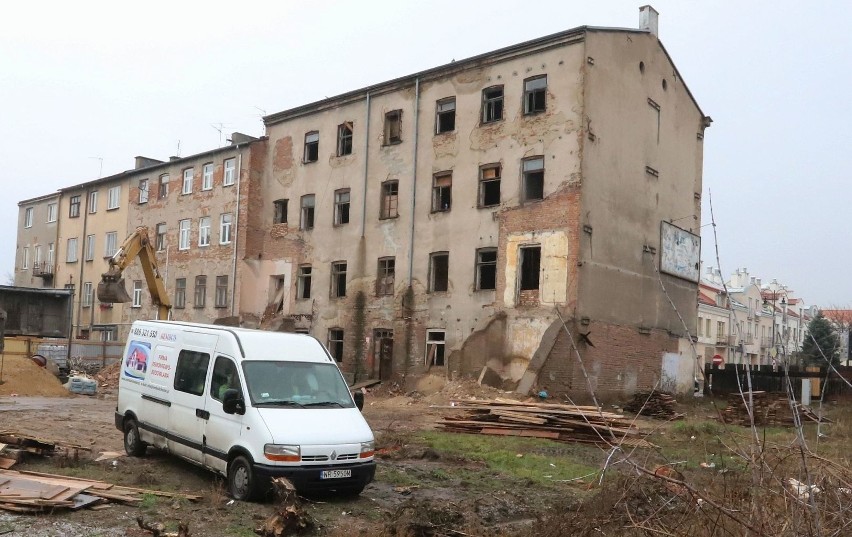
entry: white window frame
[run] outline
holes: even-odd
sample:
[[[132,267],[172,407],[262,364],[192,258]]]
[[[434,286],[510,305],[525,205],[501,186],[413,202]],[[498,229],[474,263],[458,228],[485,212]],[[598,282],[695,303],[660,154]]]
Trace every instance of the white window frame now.
[[[57,221],[57,203],[49,203],[47,206],[47,222],[52,223]]]
[[[183,177],[182,188],[181,193],[185,195],[192,193],[192,189],[194,176],[194,169],[190,167],[184,170],[183,171]]]
[[[134,283],[132,301],[132,308],[141,308],[142,304],[142,296],[143,284],[142,280],[135,280]]]
[[[78,261],[77,249],[78,245],[78,240],[75,236],[75,238],[70,238],[67,240],[66,255],[66,262],[71,263]]]
[[[223,165],[224,169],[223,182],[223,186],[230,186],[234,185],[235,181],[236,171],[236,158],[225,159]]]
[[[35,247],[34,245],[34,257],[33,262],[34,262],[33,266],[36,268],[40,267],[41,261],[41,247],[40,245],[36,245]]]
[[[89,193],[88,208],[88,214],[94,214],[97,212],[98,196],[98,191],[93,191]]]
[[[120,208],[121,189],[121,185],[117,185],[110,188],[108,192],[108,203],[107,210],[112,210]]]
[[[446,340],[446,329],[427,329],[426,334],[424,364],[427,367],[431,367],[437,354],[437,347],[443,347],[442,359],[443,363],[441,364],[435,364],[436,367],[447,367]],[[429,338],[431,334],[442,334],[443,338],[433,340]],[[435,347],[434,353],[430,359],[431,349]]]
[[[48,255],[47,264],[52,267],[54,262],[55,249],[55,245],[52,241],[48,246]]]
[[[205,247],[210,245],[211,231],[211,221],[210,217],[201,217],[199,220],[199,236],[198,247]]]
[[[24,271],[25,270],[29,268],[29,247],[23,247],[22,263],[21,267]]]
[[[113,231],[114,232],[107,232],[105,235],[105,244],[104,257],[109,258],[113,256],[116,252],[118,247],[117,242],[118,237],[117,232]]]
[[[95,234],[87,235],[84,241],[84,261],[91,261],[94,259],[95,251]]]
[[[211,190],[213,187],[213,179],[214,167],[213,163],[205,163],[202,168],[202,190]]]
[[[147,203],[149,198],[149,179],[143,179],[139,181],[139,198],[138,203],[140,204]]]
[[[83,286],[81,299],[82,303],[82,307],[89,307],[92,305],[93,293],[93,286],[92,282],[84,282]]]
[[[25,209],[24,228],[31,228],[33,224],[33,219],[34,209],[33,207],[29,207]]]
[[[190,232],[191,222],[189,219],[179,220],[179,250],[189,250],[190,246]]]
[[[233,227],[233,215],[230,213],[223,213],[220,218],[220,231],[219,229],[220,244],[224,245],[230,243],[232,239]]]

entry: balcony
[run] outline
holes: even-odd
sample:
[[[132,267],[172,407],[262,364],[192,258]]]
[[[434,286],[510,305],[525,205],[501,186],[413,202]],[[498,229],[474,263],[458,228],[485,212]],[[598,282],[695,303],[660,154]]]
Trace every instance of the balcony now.
[[[751,345],[755,343],[755,337],[751,334],[746,334],[743,339],[743,343],[746,345]]]
[[[722,336],[717,336],[716,341],[716,346],[724,346],[722,347],[735,346],[737,343],[736,336],[730,335],[732,336],[728,336],[720,335]]]
[[[772,343],[772,338],[770,337],[762,337],[760,341],[760,346],[763,348],[770,348],[773,346]]]
[[[53,265],[47,262],[36,262],[33,266],[32,272],[33,276],[40,277],[47,279],[53,279]]]

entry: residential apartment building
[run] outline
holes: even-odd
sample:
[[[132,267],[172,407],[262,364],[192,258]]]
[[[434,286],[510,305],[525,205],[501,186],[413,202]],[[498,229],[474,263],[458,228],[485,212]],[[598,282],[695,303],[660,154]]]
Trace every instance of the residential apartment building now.
[[[59,194],[55,193],[18,202],[19,209],[16,248],[16,256],[13,285],[27,287],[41,287],[50,288],[54,287],[54,280],[58,223],[58,212]]]
[[[690,327],[695,324],[703,133],[708,123],[653,31],[580,27],[265,117],[268,138],[260,188],[251,192],[240,318],[259,325],[275,314],[326,342],[345,369],[384,378],[435,371],[452,376],[477,376],[486,365],[511,384],[532,370],[539,384],[559,389],[585,389],[585,382],[555,308],[565,317],[598,391],[619,393],[653,385],[661,376],[661,362],[684,351],[685,328],[661,292],[660,281]],[[665,264],[673,249],[661,236],[662,228],[695,248],[684,250],[680,273]],[[694,360],[686,355],[673,368],[683,370],[691,388]],[[665,226],[684,215],[690,215],[684,230]]]

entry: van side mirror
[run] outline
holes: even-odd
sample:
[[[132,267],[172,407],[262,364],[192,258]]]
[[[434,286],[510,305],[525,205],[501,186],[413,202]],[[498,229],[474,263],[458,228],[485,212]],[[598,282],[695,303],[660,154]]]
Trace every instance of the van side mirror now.
[[[353,393],[353,395],[354,400],[356,407],[360,410],[358,411],[363,410],[364,402],[364,393],[359,390]]]
[[[222,400],[223,411],[228,414],[237,414],[241,415],[245,414],[246,407],[245,405],[245,401],[238,390],[234,389],[229,389],[224,392]]]

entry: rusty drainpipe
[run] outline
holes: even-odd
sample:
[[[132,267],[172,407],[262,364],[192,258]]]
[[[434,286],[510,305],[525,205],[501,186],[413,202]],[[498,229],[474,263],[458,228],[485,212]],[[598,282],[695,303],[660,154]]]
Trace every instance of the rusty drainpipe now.
[[[369,147],[369,143],[370,137],[369,133],[371,105],[371,95],[367,91],[366,100],[365,142],[363,182],[362,201],[361,232],[361,238],[365,238],[366,207],[367,199],[368,177]]]
[[[410,227],[409,268],[408,273],[408,283],[410,287],[413,283],[413,269],[414,247],[415,225],[416,191],[417,166],[418,146],[419,105],[420,91],[420,82],[418,77],[415,82],[414,119],[414,135],[413,148],[414,152],[413,161],[412,188],[412,193],[410,217],[411,220]]]

